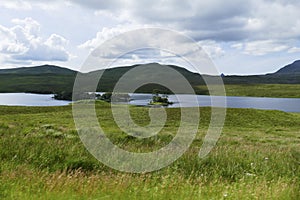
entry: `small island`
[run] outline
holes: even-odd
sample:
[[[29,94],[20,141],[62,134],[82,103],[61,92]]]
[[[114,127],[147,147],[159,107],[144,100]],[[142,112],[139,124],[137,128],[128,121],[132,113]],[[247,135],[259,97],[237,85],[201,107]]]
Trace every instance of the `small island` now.
[[[100,100],[108,102],[127,102],[130,100],[130,96],[126,93],[118,93],[106,92],[101,95],[101,94],[94,92],[88,92],[78,93],[75,95],[75,99],[71,98],[73,97],[73,93],[71,92],[62,91],[55,94],[53,98],[57,100],[77,101],[80,100]]]
[[[154,105],[165,106],[172,105],[173,103],[174,102],[170,102],[167,95],[165,94],[160,94],[158,90],[154,90],[153,93],[152,99],[149,104],[149,105],[156,106]]]
[[[97,96],[97,99],[108,102],[129,102],[130,98],[129,94],[125,93],[117,93],[107,92],[105,93]]]

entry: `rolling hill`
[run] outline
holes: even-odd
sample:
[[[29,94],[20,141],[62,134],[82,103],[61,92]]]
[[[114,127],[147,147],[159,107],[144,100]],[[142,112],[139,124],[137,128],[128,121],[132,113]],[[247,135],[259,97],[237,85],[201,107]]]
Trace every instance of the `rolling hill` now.
[[[21,92],[44,93],[51,93],[72,92],[73,85],[77,74],[84,77],[88,80],[94,77],[99,77],[99,74],[103,72],[102,70],[85,73],[80,73],[76,71],[52,65],[41,65],[43,66],[16,68],[14,69],[0,69],[0,92]],[[295,62],[282,68],[275,73],[263,75],[245,76],[226,76],[222,77],[225,84],[300,84],[300,61],[295,61]],[[124,67],[118,67],[105,70],[102,76],[100,83],[97,88],[97,91],[111,91],[120,78],[127,72],[132,69],[139,66],[141,67],[141,71],[139,75],[131,78],[133,80],[138,81],[148,79],[150,76],[173,79],[158,69],[162,68],[166,65],[161,65],[157,63],[148,63],[150,64],[128,66]],[[183,75],[190,83],[194,88],[196,93],[201,94],[208,94],[206,90],[200,89],[197,86],[205,84],[202,77],[198,74],[189,71],[184,68],[172,65],[167,65],[171,68],[174,69]],[[137,92],[142,92],[151,93],[154,88],[166,93],[171,93],[168,89],[162,86],[155,84],[148,84],[138,88]]]
[[[10,69],[4,69],[0,70],[0,92],[4,93],[5,92],[26,92],[47,94],[52,93],[56,93],[62,91],[72,91],[72,88],[77,72],[69,69],[56,66],[48,65],[41,66],[31,67],[26,67]]]
[[[41,66],[29,67],[25,67],[9,69],[2,69],[0,70],[0,74],[6,74],[25,75],[38,75],[47,74],[66,75],[73,75],[77,73],[77,71],[73,71],[73,70],[57,66],[51,65],[43,65]]]

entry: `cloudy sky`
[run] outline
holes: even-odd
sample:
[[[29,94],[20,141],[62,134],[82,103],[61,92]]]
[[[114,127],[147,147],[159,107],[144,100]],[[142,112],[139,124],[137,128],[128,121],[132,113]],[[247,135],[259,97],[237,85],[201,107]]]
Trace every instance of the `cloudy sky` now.
[[[225,1],[215,0],[175,0],[171,1],[161,0],[152,1],[142,0],[112,0],[108,1],[100,0],[68,0],[64,1],[54,0],[50,1],[36,0],[0,0],[0,68],[31,66],[43,64],[53,64],[74,69],[79,69],[91,51],[107,40],[121,33],[143,27],[160,27],[175,30],[192,38],[205,50],[215,64],[218,70],[226,74],[259,74],[273,72],[283,66],[300,58],[300,0],[229,0]],[[154,61],[153,56],[159,62],[165,54],[161,53],[161,59],[156,55],[147,54],[147,58],[138,53],[130,59],[122,60],[125,65]]]

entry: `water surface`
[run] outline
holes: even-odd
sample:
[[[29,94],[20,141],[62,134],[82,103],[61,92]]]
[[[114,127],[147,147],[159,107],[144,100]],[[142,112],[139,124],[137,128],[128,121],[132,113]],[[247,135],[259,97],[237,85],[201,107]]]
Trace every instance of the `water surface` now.
[[[225,98],[227,107],[230,108],[249,108],[269,110],[279,110],[287,112],[300,112],[300,98],[273,98],[253,97],[212,97],[207,95],[186,95],[180,94],[178,95],[169,95],[169,100],[174,103],[168,107],[185,107],[210,106],[212,105],[211,100],[213,98],[215,103],[214,105],[218,107],[224,107],[223,102]],[[25,93],[0,93],[0,105],[19,106],[61,106],[70,104],[72,102],[68,101],[55,100],[52,95],[35,94]],[[152,98],[152,94],[131,94],[131,101],[128,103],[134,105],[147,106]]]
[[[61,106],[70,104],[70,101],[66,101],[56,100],[52,97],[55,95],[49,94],[40,94],[22,93],[0,93],[0,105],[17,106]]]
[[[168,107],[185,107],[210,106],[212,105],[211,101],[213,97],[215,102],[214,105],[218,107],[224,107],[223,102],[225,97],[226,104],[228,108],[249,108],[269,110],[279,110],[287,112],[300,112],[300,98],[275,98],[253,97],[233,97],[235,96],[221,97],[216,96],[212,97],[207,95],[196,95],[196,101],[195,99],[195,95],[186,95],[180,94],[178,95],[168,95],[170,101],[174,103]],[[131,98],[133,99],[129,104],[145,106],[151,101],[152,95],[150,94],[133,94]],[[177,97],[181,100],[179,102]]]

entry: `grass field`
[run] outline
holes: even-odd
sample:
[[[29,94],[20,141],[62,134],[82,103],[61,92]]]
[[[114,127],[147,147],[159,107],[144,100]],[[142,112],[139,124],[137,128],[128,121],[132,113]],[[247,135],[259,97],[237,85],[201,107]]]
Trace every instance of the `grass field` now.
[[[287,98],[300,98],[300,93],[297,91],[300,91],[300,84],[226,84],[225,87],[227,96],[239,96],[260,97],[268,97]],[[198,86],[197,88],[204,90],[207,90],[206,86]]]
[[[205,159],[199,159],[197,155],[210,120],[210,108],[201,108],[201,120],[197,136],[189,150],[182,157],[166,168],[155,172],[140,174],[122,173],[104,166],[89,154],[81,142],[74,127],[71,106],[59,107],[10,107],[0,106],[0,199],[300,199],[300,114],[248,109],[229,109],[222,135],[217,145]],[[121,132],[113,121],[109,104],[100,102],[96,105],[97,115],[109,138],[117,145],[136,151],[148,151],[165,145],[171,140],[179,125],[180,109],[167,109],[168,119],[164,129],[157,137],[146,139],[136,139]],[[139,124],[144,125],[149,123],[148,110],[142,107],[131,107],[132,118]]]

